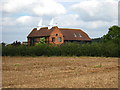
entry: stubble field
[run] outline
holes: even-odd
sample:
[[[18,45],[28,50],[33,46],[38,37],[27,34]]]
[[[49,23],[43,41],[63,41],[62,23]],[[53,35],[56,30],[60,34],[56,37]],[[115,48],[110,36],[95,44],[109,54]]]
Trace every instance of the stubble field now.
[[[114,58],[94,57],[3,57],[2,60],[2,76],[3,80],[2,85],[3,83],[3,88],[117,88],[118,86],[118,58]]]

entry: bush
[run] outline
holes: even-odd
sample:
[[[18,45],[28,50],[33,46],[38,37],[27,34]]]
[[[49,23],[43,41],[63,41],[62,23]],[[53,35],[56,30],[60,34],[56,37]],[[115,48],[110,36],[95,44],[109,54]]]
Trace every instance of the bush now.
[[[83,44],[75,43],[67,43],[60,45],[57,46],[44,44],[39,44],[35,46],[22,46],[24,45],[17,46],[13,46],[11,45],[7,46],[3,46],[2,49],[2,56],[93,56],[110,57],[118,57],[120,56],[118,52],[120,52],[120,48],[118,44],[117,43],[113,43],[111,40],[110,42],[100,43],[94,43],[96,42]]]

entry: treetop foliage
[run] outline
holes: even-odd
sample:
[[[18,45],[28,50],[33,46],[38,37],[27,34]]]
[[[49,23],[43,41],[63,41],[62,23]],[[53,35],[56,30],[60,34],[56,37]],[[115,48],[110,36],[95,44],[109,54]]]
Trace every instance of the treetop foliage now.
[[[105,41],[113,40],[117,40],[120,41],[117,39],[120,39],[120,27],[118,26],[112,26],[111,28],[110,26],[108,33],[105,35],[103,37]]]

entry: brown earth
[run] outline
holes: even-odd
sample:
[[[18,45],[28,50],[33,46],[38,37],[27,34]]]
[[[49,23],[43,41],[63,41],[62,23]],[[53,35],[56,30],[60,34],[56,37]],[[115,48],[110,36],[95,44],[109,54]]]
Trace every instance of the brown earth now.
[[[118,58],[114,58],[94,57],[3,57],[2,60],[2,64],[3,64],[2,68],[3,72],[2,71],[3,77],[3,88],[117,88],[118,86]]]

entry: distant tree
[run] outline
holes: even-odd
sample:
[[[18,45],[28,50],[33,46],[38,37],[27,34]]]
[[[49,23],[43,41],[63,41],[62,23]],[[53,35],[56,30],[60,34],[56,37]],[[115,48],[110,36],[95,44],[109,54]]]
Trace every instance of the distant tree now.
[[[120,40],[120,27],[118,26],[112,26],[111,28],[110,26],[108,33],[107,34],[103,36],[105,42],[106,41],[110,41],[108,40],[116,41],[120,41],[119,38]]]
[[[4,46],[7,44],[3,42],[1,43],[3,47]]]
[[[102,42],[103,41],[103,37],[99,37],[101,38],[96,38],[92,39],[92,42]]]
[[[16,41],[14,42],[10,45],[17,46],[21,45],[21,42]]]

